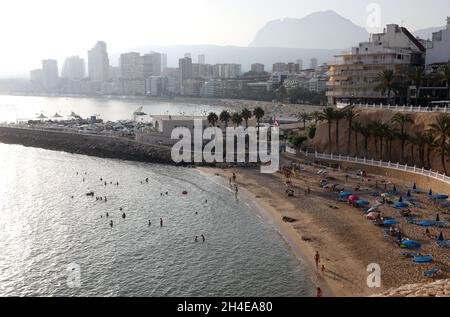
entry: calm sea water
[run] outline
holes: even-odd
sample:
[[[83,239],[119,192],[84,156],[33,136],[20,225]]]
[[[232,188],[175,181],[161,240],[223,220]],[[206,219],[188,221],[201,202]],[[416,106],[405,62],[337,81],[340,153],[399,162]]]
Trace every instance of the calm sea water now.
[[[311,296],[314,288],[307,268],[296,259],[275,229],[263,221],[227,188],[219,184],[214,177],[205,176],[191,169],[103,159],[11,145],[0,144],[0,296],[54,296]],[[84,195],[91,190],[98,196],[107,196],[107,203]],[[120,208],[126,212],[126,220],[122,219]],[[164,219],[164,228],[159,226],[159,218]],[[206,243],[200,242],[202,233],[206,238]],[[101,182],[100,177],[108,182],[107,187]],[[112,229],[109,224],[110,219],[115,223]],[[170,195],[161,197],[161,191]],[[118,181],[120,186],[109,185]],[[193,240],[199,235],[199,243]],[[186,190],[189,195],[181,195]]]
[[[84,118],[96,114],[106,121],[108,120],[113,121],[129,119],[133,119],[133,114],[138,107],[143,106],[144,112],[150,115],[203,115],[211,111],[219,112],[223,110],[224,108],[207,105],[175,102],[166,102],[147,100],[126,100],[99,98],[85,98],[51,97],[17,96],[4,95],[0,95],[0,122],[15,122],[17,117],[18,120],[27,120],[34,119],[42,113],[46,116],[51,117],[57,112],[63,116],[69,116],[72,111]]]

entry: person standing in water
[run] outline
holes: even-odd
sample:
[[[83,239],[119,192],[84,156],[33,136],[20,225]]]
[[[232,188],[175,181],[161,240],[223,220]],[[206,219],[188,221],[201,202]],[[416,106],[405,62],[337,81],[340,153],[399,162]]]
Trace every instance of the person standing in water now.
[[[110,226],[112,229],[113,225],[113,220],[111,220],[110,222]]]
[[[126,219],[126,214],[124,212],[122,215],[123,220],[124,219]]]
[[[198,242],[198,236],[195,237],[195,242]]]
[[[201,238],[202,236],[202,241],[204,244],[205,241],[205,237],[202,233]]]
[[[151,224],[151,220],[148,220],[148,226],[150,227],[152,223]]]
[[[163,227],[163,220],[164,219],[160,218],[160,227]]]

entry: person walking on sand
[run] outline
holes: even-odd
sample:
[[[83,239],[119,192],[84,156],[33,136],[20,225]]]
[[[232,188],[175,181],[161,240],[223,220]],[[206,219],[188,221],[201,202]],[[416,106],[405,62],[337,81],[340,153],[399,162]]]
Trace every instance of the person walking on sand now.
[[[321,298],[323,295],[322,291],[320,287],[317,287],[316,293],[316,297],[319,298]]]
[[[326,273],[325,272],[325,267],[322,263],[321,270],[322,274]]]
[[[320,267],[319,266],[320,260],[320,255],[318,251],[316,251],[315,258],[316,268]]]

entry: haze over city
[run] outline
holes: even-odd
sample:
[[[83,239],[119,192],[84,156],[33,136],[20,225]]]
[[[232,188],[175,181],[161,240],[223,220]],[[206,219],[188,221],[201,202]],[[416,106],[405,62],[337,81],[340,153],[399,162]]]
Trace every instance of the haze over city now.
[[[313,2],[292,0],[270,0],[262,2],[257,0],[199,0],[188,2],[180,0],[152,1],[131,0],[127,1],[93,1],[81,0],[55,1],[51,0],[35,1],[17,0],[19,1],[2,1],[0,5],[0,27],[2,31],[2,49],[0,53],[0,77],[27,77],[29,70],[38,67],[42,59],[55,58],[61,64],[66,56],[77,55],[85,57],[87,50],[98,40],[107,41],[109,54],[118,54],[136,47],[148,45],[186,45],[205,44],[247,46],[251,43],[256,33],[270,21],[286,18],[302,18],[317,11],[332,10],[371,32],[380,32],[386,23],[396,23],[407,27],[413,31],[419,29],[444,25],[443,15],[450,10],[450,3],[445,0],[435,0],[427,1],[426,15],[424,15],[423,1],[415,0],[377,1],[381,8],[381,28],[371,28],[367,26],[368,5],[375,2],[367,0],[322,0]]]

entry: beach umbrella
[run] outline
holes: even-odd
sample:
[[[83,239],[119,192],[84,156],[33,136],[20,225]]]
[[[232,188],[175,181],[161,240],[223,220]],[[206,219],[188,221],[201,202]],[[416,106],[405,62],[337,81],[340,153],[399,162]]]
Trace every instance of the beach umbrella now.
[[[394,204],[394,207],[399,208],[403,208],[411,206],[407,203],[402,202],[398,202]]]
[[[422,222],[417,222],[416,224],[423,227],[431,227],[435,225],[437,223],[434,221],[420,221]]]
[[[350,197],[348,198],[350,202],[354,202],[359,200],[360,198],[357,196],[356,196],[350,195],[352,196],[348,196]]]
[[[421,244],[418,242],[411,240],[407,240],[403,241],[401,246],[407,248],[412,248],[417,249],[421,248]]]
[[[441,232],[439,236],[438,241],[445,241],[444,235],[442,231]]]
[[[385,225],[386,225],[390,226],[399,224],[400,222],[396,220],[386,220],[382,223]]]
[[[61,118],[63,117],[56,112],[54,116],[52,117],[55,118]]]
[[[47,118],[42,112],[38,117],[38,119],[47,119]]]
[[[440,222],[440,216],[438,213],[436,217],[436,222]]]

